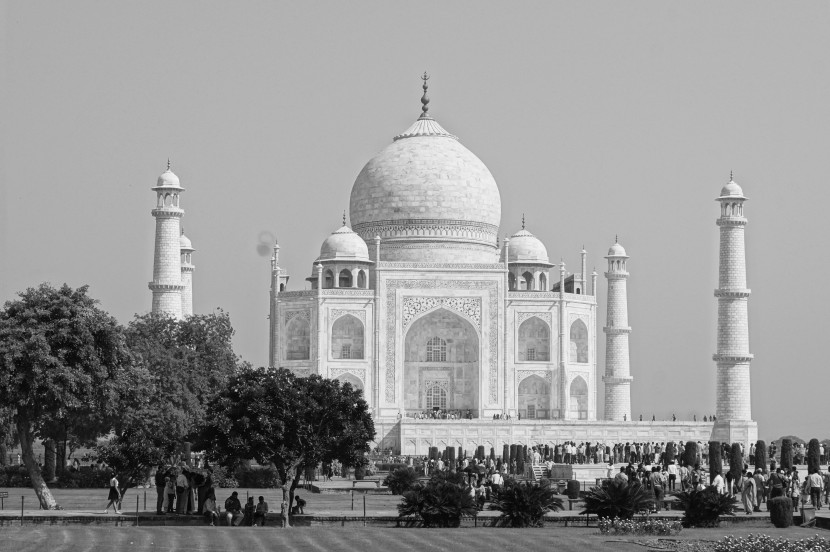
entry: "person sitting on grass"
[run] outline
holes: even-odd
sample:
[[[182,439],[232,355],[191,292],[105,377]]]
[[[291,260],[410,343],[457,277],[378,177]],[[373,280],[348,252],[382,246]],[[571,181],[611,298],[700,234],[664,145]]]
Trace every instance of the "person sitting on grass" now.
[[[206,520],[210,526],[215,526],[219,524],[219,515],[216,502],[215,490],[211,488],[207,490],[207,495],[203,507],[203,512]]]
[[[260,526],[265,527],[266,523],[266,519],[268,511],[268,503],[264,501],[264,496],[259,496],[253,518],[255,527],[259,525]]]
[[[226,517],[228,526],[239,526],[243,519],[242,506],[238,498],[238,492],[234,491],[231,495],[225,502]]]
[[[295,496],[296,502],[296,508],[295,512],[304,515],[304,508],[306,504],[306,501],[299,496]]]

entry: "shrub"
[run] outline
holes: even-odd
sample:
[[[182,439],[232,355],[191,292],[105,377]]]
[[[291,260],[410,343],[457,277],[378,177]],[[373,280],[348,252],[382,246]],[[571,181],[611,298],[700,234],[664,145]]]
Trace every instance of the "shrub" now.
[[[107,488],[113,474],[110,469],[97,470],[90,467],[83,467],[79,470],[66,470],[59,475],[57,481],[49,485],[56,488]]]
[[[663,455],[664,463],[663,461],[664,466],[668,466],[674,462],[676,454],[676,445],[673,441],[666,444],[665,454]]]
[[[580,490],[581,486],[579,480],[569,480],[567,484],[567,494],[568,498],[573,499],[579,499]]]
[[[756,442],[755,453],[755,458],[754,467],[766,470],[767,469],[768,457],[766,444],[764,440],[759,440]]]
[[[781,447],[780,466],[786,470],[792,469],[793,461],[793,443],[791,439],[783,439],[781,443]]]
[[[814,438],[808,442],[807,461],[808,473],[816,473],[820,471],[820,442]]]
[[[732,496],[719,494],[714,487],[710,486],[701,491],[691,490],[674,494],[684,510],[683,527],[715,527],[719,525],[721,515],[732,515],[738,505],[738,499]]]
[[[613,518],[604,518],[599,520],[598,527],[601,534],[626,535],[653,535],[666,536],[679,534],[682,529],[682,523],[679,521],[661,520],[654,520],[650,519],[643,521],[635,521],[627,519]]]
[[[278,488],[281,484],[279,477],[275,468],[271,467],[240,467],[234,471],[234,476],[240,488]]]
[[[650,509],[653,502],[653,498],[650,492],[637,480],[628,482],[612,480],[604,480],[601,486],[590,488],[585,497],[585,510],[580,514],[595,514],[601,519],[631,519],[637,512]]]
[[[693,467],[697,464],[698,446],[697,442],[693,441],[688,441],[685,446],[684,453],[683,463],[687,466]]]
[[[792,500],[788,497],[777,497],[769,500],[768,503],[768,507],[771,521],[775,527],[782,528],[786,528],[793,525],[793,507]]]
[[[521,528],[528,527],[541,527],[545,514],[551,511],[559,511],[563,509],[563,503],[561,499],[555,496],[555,492],[549,485],[545,487],[537,483],[515,482],[511,480],[500,490],[490,505],[490,509],[501,512],[500,520],[508,526]]]
[[[454,482],[455,476],[463,480],[463,475],[455,473],[448,476],[436,475],[425,485],[417,484],[411,489],[403,493],[402,503],[398,505],[398,511],[400,516],[417,515],[423,522],[425,527],[459,527],[462,515],[473,516],[477,511],[475,502],[464,485]]]
[[[740,479],[741,475],[744,471],[743,467],[744,463],[740,443],[733,443],[730,452],[730,468],[729,470],[732,475],[732,480],[736,481]]]
[[[212,467],[213,471],[213,480],[218,488],[239,488],[240,486],[238,482],[233,475],[229,474],[227,468],[216,465]]]
[[[722,450],[721,443],[716,441],[709,441],[709,452],[710,484],[717,473],[722,473]]]
[[[388,487],[391,491],[393,495],[401,495],[406,491],[410,490],[414,485],[418,483],[418,476],[414,469],[407,467],[400,467],[389,473],[389,475],[383,480],[383,485]]]

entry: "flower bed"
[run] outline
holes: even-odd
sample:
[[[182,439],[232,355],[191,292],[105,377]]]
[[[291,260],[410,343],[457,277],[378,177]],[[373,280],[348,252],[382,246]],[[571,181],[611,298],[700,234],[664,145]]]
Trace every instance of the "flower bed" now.
[[[727,536],[722,540],[716,543],[714,547],[714,552],[830,552],[830,539],[823,538],[818,535],[809,538],[799,539],[789,539],[782,537],[774,538],[770,536],[760,534],[741,537]]]
[[[624,535],[677,535],[682,529],[682,525],[680,521],[660,520],[648,520],[642,521],[626,520],[618,518],[611,519],[607,518],[599,519],[598,526],[601,534]]]

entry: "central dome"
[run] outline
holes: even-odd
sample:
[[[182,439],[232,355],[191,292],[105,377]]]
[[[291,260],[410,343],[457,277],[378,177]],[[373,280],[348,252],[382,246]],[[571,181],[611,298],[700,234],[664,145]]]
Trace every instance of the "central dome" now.
[[[484,163],[425,113],[414,124],[368,162],[357,177],[352,189],[350,201],[350,217],[354,231],[370,244],[377,235],[381,237],[381,261],[453,262],[496,262],[498,255],[498,230],[501,212],[500,194],[496,182]]]

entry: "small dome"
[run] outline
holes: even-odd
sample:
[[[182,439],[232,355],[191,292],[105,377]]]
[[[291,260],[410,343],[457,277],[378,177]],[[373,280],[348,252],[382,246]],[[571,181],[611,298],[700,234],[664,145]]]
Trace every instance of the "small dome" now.
[[[330,235],[322,244],[319,257],[315,262],[331,260],[360,261],[367,262],[369,261],[368,247],[365,241],[348,227],[345,225]]]
[[[546,248],[542,242],[530,232],[523,228],[511,236],[508,245],[508,263],[537,264],[550,264]],[[502,249],[502,263],[504,260],[504,252]]]
[[[608,252],[608,257],[627,257],[625,249],[618,243],[614,243],[616,244],[612,245]]]
[[[730,180],[730,182],[722,188],[721,192],[720,197],[743,197],[743,193],[742,189],[734,180]]]
[[[174,187],[179,188],[181,187],[179,179],[169,168],[158,177],[157,183],[157,187]]]
[[[180,249],[185,250],[194,250],[190,239],[182,233],[180,237]]]

